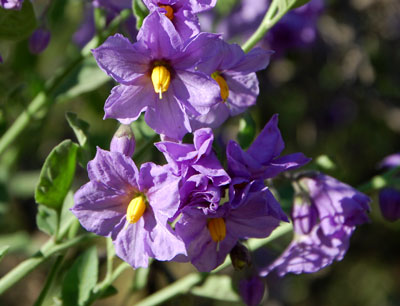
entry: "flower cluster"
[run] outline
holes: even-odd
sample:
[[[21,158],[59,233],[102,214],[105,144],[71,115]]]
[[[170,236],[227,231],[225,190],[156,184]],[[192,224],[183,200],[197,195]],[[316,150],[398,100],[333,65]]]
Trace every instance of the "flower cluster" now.
[[[256,48],[245,54],[239,45],[226,43],[220,35],[200,31],[197,14],[213,7],[216,0],[187,1],[175,0],[144,0],[150,14],[145,19],[134,43],[120,34],[108,37],[102,45],[92,51],[99,67],[119,84],[113,88],[104,106],[105,118],[115,118],[122,124],[111,141],[109,152],[98,148],[95,158],[88,163],[89,181],[75,193],[75,204],[72,210],[84,228],[99,235],[111,237],[116,249],[116,254],[134,267],[148,267],[149,258],[165,261],[191,262],[199,271],[211,271],[223,262],[230,251],[244,248],[240,241],[250,238],[266,238],[283,222],[290,222],[266,182],[289,170],[295,170],[311,161],[303,153],[283,155],[284,143],[278,127],[278,115],[273,116],[246,151],[232,139],[226,146],[226,170],[213,150],[214,135],[211,128],[219,126],[230,116],[238,115],[256,103],[259,87],[255,72],[267,67],[272,51]],[[314,174],[293,182],[301,186],[302,191],[296,198],[292,213],[295,235],[294,241],[277,261],[259,273],[264,276],[274,268],[282,275],[288,272],[313,272],[343,257],[348,247],[350,237],[356,226],[368,220],[369,198],[349,186],[323,174]],[[143,113],[147,123],[163,140],[154,144],[168,162],[161,166],[148,161],[138,168],[132,159],[136,143],[129,125]],[[193,143],[181,143],[187,133],[193,133]],[[105,6],[106,1],[96,1],[97,5]],[[247,284],[243,282],[242,291],[247,292]],[[251,303],[256,303],[262,298],[261,294]],[[264,291],[261,284],[256,292]]]

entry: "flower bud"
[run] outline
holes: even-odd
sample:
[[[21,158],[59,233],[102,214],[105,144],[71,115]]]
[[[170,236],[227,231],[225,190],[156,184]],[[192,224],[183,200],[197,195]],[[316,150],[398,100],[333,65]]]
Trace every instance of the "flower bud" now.
[[[38,54],[44,51],[47,47],[50,41],[51,34],[48,30],[43,28],[39,28],[34,31],[29,40],[29,48],[30,52],[34,54]]]
[[[237,270],[241,270],[247,266],[251,266],[251,258],[250,253],[246,247],[242,244],[242,243],[238,242],[237,243],[230,253],[230,257],[232,262],[233,267]]]
[[[0,0],[0,7],[3,7],[5,9],[20,10],[22,7],[23,0]]]
[[[393,222],[399,219],[400,217],[400,191],[393,188],[385,188],[380,191],[379,196],[379,203],[382,215],[387,220]]]
[[[115,133],[111,141],[110,147],[110,151],[114,152],[118,152],[130,157],[132,157],[135,149],[135,138],[132,130],[130,126],[128,125],[120,125],[116,132]]]
[[[242,298],[246,305],[251,306],[256,306],[260,304],[264,295],[265,289],[265,285],[263,281],[258,277],[257,276],[253,276],[253,277],[246,279],[242,279],[239,283],[239,292]]]

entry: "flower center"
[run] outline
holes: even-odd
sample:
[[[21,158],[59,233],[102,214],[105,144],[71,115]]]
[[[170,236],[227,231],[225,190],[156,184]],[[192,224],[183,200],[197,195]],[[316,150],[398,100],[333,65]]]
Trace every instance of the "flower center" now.
[[[223,76],[221,76],[219,72],[215,71],[217,72],[212,73],[211,77],[217,82],[220,87],[220,94],[223,101],[224,102],[226,101],[229,95],[229,88],[227,83]]]
[[[155,92],[159,94],[159,98],[162,99],[162,93],[167,91],[169,87],[170,83],[171,76],[169,71],[165,66],[161,65],[158,65],[153,68],[151,75],[151,79],[154,87]]]
[[[174,12],[172,7],[168,5],[159,5],[159,7],[165,9],[166,11],[165,16],[171,20],[172,21],[174,17]]]
[[[145,196],[141,195],[134,197],[130,202],[128,206],[127,211],[126,218],[129,223],[136,223],[141,218],[144,213],[146,209],[146,200]]]
[[[208,220],[208,222],[207,226],[213,241],[218,243],[224,239],[226,235],[226,226],[223,218],[213,218]]]

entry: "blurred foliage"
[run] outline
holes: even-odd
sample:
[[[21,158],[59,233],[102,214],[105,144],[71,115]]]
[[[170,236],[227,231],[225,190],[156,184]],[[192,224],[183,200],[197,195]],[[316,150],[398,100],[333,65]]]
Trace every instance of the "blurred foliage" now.
[[[309,49],[291,50],[283,57],[272,57],[270,67],[258,74],[260,82],[260,93],[257,106],[250,110],[252,120],[242,121],[241,133],[257,134],[274,113],[279,113],[279,126],[286,144],[285,153],[301,151],[318,162],[331,175],[354,186],[359,186],[378,173],[377,164],[386,155],[400,151],[400,56],[400,5],[398,0],[326,0],[326,9],[319,21],[317,42]],[[118,124],[114,119],[102,120],[104,103],[114,84],[94,63],[93,58],[87,58],[60,90],[63,94],[50,101],[50,112],[39,115],[0,159],[0,258],[10,248],[0,263],[0,276],[42,244],[46,236],[37,229],[35,216],[37,209],[33,196],[42,166],[51,149],[65,139],[76,139],[75,135],[90,135],[90,145],[107,149]],[[380,215],[375,194],[370,194],[373,200],[370,224],[363,225],[355,231],[349,250],[343,261],[312,275],[290,276],[280,279],[273,275],[267,277],[268,297],[264,299],[263,305],[358,305],[369,306],[400,305],[400,268],[398,238],[400,231],[400,223],[388,224]],[[43,89],[47,80],[67,64],[78,58],[80,51],[70,40],[80,24],[83,14],[83,2],[75,0],[56,0],[47,14],[52,37],[49,47],[37,57],[29,53],[27,39],[17,42],[1,41],[0,48],[4,63],[0,65],[0,136],[4,133],[35,95]],[[150,281],[131,291],[132,272],[116,285],[125,288],[117,297],[100,301],[95,305],[127,305],[139,298],[158,289],[194,269],[188,265],[172,263],[164,266],[154,264],[146,276]],[[43,266],[0,298],[0,305],[30,305],[37,298],[49,267]],[[163,158],[154,147],[145,145],[149,139],[159,140],[141,117],[133,126],[137,142],[134,160],[140,164],[145,161],[164,162]],[[213,302],[200,290],[212,285],[206,283],[192,292],[202,296],[186,295],[172,300],[166,305],[224,305],[224,302]],[[239,118],[233,118],[222,128],[218,129],[217,143],[222,145],[236,136],[239,128]],[[69,279],[79,277],[81,262],[94,260],[94,256],[88,253],[77,260],[73,253],[65,265],[75,263]],[[278,181],[274,187],[279,190],[282,204],[287,211],[290,207],[291,187]],[[88,180],[86,170],[78,165],[73,185],[75,189]],[[285,246],[281,242],[272,245],[278,254]],[[99,248],[101,268],[104,261],[104,247]],[[55,288],[64,295],[75,288]],[[69,123],[65,118],[65,112],[77,113],[79,118],[68,116]],[[54,230],[53,224],[41,226],[45,232]],[[226,15],[224,8],[219,4],[218,9]],[[88,297],[77,296],[80,302]],[[234,6],[235,1],[224,1]]]

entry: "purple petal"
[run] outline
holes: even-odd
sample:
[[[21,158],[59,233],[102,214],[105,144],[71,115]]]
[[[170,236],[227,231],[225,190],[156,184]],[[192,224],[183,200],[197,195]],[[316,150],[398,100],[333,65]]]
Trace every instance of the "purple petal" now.
[[[162,13],[158,11],[153,11],[145,18],[142,26],[137,37],[137,41],[143,41],[151,51],[151,53],[154,59],[167,59],[174,55],[174,54],[182,49],[183,44],[182,40],[171,21]]]
[[[79,220],[81,224],[86,230],[106,237],[115,231],[115,227],[121,220],[125,218],[127,206],[130,199],[127,196],[127,194],[121,192],[117,192],[101,182],[95,181],[91,181],[84,185],[75,193],[74,198],[75,204],[71,210],[71,211]]]
[[[270,57],[273,53],[273,51],[270,51],[264,50],[260,48],[255,48],[250,51],[250,52],[246,54],[242,61],[232,69],[233,71],[240,72],[244,74],[246,74],[265,69],[268,65],[270,61]]]
[[[169,218],[175,215],[179,206],[179,190],[178,186],[180,178],[169,172],[167,167],[159,166],[152,163],[146,163],[141,166],[139,178],[139,185],[141,190],[146,190],[146,195],[148,199],[150,206],[152,206],[157,216],[160,212],[161,213]]]
[[[280,173],[284,171],[293,170],[298,168],[306,164],[312,160],[306,157],[303,153],[293,153],[285,156],[274,159],[268,166],[264,168],[262,172],[261,177],[265,178],[265,179],[274,177]]]
[[[252,277],[248,279],[244,279],[240,280],[239,285],[239,292],[243,300],[246,304],[248,306],[258,306],[260,303],[264,295],[265,289],[265,285],[263,281],[258,277],[256,276],[252,276]]]
[[[203,115],[193,117],[190,122],[193,130],[195,130],[206,127],[215,128],[219,127],[222,124],[228,119],[230,115],[230,111],[226,103],[219,102],[211,107],[209,112]]]
[[[149,68],[150,59],[148,55],[142,51],[142,52],[126,38],[119,34],[115,34],[114,36],[108,37],[106,41],[98,48],[91,50],[100,68],[113,78],[118,82],[127,85],[131,84],[134,80],[147,72]]]
[[[144,76],[138,79],[138,84],[129,86],[121,85],[115,86],[112,90],[110,95],[107,99],[104,106],[105,114],[104,119],[109,118],[114,118],[119,120],[123,124],[129,124],[137,119],[143,111],[146,111],[149,107],[152,108],[155,106],[155,102],[158,97],[155,93],[150,79],[146,76]]]
[[[259,163],[248,154],[242,150],[240,146],[236,142],[231,140],[228,144],[226,149],[226,153],[228,162],[228,167],[229,173],[233,174],[232,176],[242,177],[250,179],[251,175],[250,169],[260,169],[262,165]]]
[[[396,153],[386,157],[380,162],[379,167],[380,168],[385,168],[385,167],[389,168],[396,167],[400,166],[400,153]]]
[[[266,125],[261,132],[253,142],[247,151],[255,160],[262,164],[266,164],[270,162],[274,158],[280,155],[280,154],[284,148],[284,143],[280,132],[277,125],[278,121],[278,116],[279,115],[275,114]]]
[[[177,140],[181,140],[186,133],[191,132],[191,129],[188,116],[186,114],[184,109],[176,99],[170,89],[169,91],[164,94],[162,99],[157,101],[154,108],[147,109],[145,116],[145,120],[148,125],[152,128],[159,134],[163,134],[167,136]]]
[[[399,219],[400,219],[400,193],[397,189],[391,188],[384,188],[380,191],[379,196],[379,203],[381,212],[384,218],[389,221],[393,222]]]
[[[138,188],[137,183],[138,171],[132,159],[118,152],[110,152],[97,148],[97,152],[95,158],[89,162],[87,167],[89,177],[91,181],[98,181],[114,189],[114,192],[118,194],[123,194]]]
[[[216,5],[216,1],[218,0],[189,0],[191,6],[194,13],[199,13],[208,10],[212,8]]]
[[[187,109],[192,109],[198,113],[196,114],[204,114],[208,112],[213,105],[221,101],[219,85],[210,77],[202,73],[179,70],[175,78],[171,83],[175,94],[179,101],[184,104]]]

